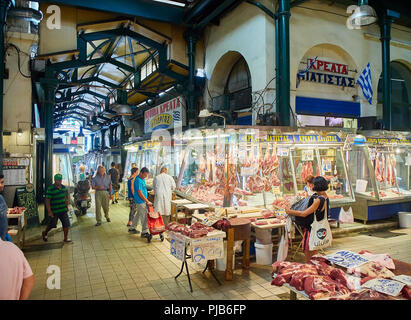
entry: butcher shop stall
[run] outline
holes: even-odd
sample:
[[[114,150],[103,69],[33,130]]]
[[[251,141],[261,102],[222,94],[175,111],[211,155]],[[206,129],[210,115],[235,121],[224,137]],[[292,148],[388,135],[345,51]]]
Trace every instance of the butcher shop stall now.
[[[179,195],[188,199],[208,204],[212,207],[261,208],[273,209],[272,205],[279,207],[288,206],[295,197],[304,195],[304,179],[309,175],[317,176],[321,175],[330,181],[329,193],[331,208],[330,217],[338,220],[339,208],[353,204],[355,199],[348,174],[346,159],[344,155],[344,141],[345,137],[343,133],[288,132],[283,128],[266,129],[229,127],[225,130],[197,130],[194,136],[184,138],[182,145],[181,167],[179,173],[177,184]]]
[[[400,133],[381,134],[381,132],[368,132],[361,135],[348,137],[346,143],[347,147],[346,156],[349,168],[349,173],[353,186],[357,200],[353,207],[353,213],[355,218],[366,222],[372,220],[382,219],[390,217],[402,211],[411,211],[410,177],[411,153],[411,141],[403,137]]]

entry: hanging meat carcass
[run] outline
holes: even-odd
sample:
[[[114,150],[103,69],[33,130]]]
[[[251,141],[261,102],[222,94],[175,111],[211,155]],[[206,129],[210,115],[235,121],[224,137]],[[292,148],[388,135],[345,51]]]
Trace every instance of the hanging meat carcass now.
[[[392,167],[391,176],[391,185],[395,186],[396,182],[396,173],[395,175],[396,161],[395,157],[396,156],[392,157],[391,162],[391,169]]]
[[[302,163],[301,179],[304,182],[307,176],[307,168],[305,163]]]
[[[381,155],[381,165],[382,163],[381,170],[381,174],[382,182],[386,181],[385,180],[386,174],[386,164],[385,166],[386,160],[383,152]],[[387,160],[388,158],[390,156],[387,156]]]
[[[383,179],[381,175],[379,161],[379,155],[377,152],[375,160],[375,174],[377,181],[381,183],[382,181],[383,183]]]

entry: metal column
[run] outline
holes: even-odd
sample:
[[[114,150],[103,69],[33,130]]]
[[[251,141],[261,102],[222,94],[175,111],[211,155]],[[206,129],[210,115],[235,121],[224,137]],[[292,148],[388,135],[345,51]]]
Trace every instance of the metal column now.
[[[198,35],[191,30],[184,34],[185,39],[187,43],[188,50],[187,53],[189,61],[189,72],[187,96],[187,114],[188,124],[191,128],[190,121],[197,118],[195,112],[195,71],[196,44],[198,40]]]
[[[52,176],[53,172],[53,114],[55,103],[55,92],[57,88],[58,84],[57,79],[50,78],[42,78],[40,81],[41,87],[43,88],[44,96],[43,106],[45,117],[45,152],[44,156],[45,162],[45,192],[51,184],[52,186],[53,180]],[[48,223],[48,216],[45,210],[45,215],[42,224]]]
[[[123,171],[123,176],[126,176],[130,173],[126,173],[125,170],[125,166],[126,162],[127,152],[124,148],[124,145],[126,141],[125,127],[123,123],[124,122],[121,122],[120,127],[121,130],[120,135],[120,154],[121,164]],[[140,167],[139,169],[141,169]]]
[[[391,26],[393,19],[384,15],[381,20],[380,29],[381,33],[382,51],[382,63],[383,71],[382,69],[383,97],[383,121],[385,130],[392,130],[392,114],[391,93],[392,89],[391,80],[390,50],[391,30]]]
[[[290,4],[290,0],[279,0],[279,10],[278,14],[279,24],[279,45],[280,55],[279,59],[280,83],[280,106],[279,104],[280,109],[276,111],[280,113],[281,126],[290,126],[290,73],[289,30]]]
[[[276,113],[279,114],[280,112],[280,51],[279,39],[280,31],[280,26],[278,16],[278,11],[277,11],[275,19],[275,71],[276,83]]]
[[[6,20],[8,8],[10,7],[11,1],[7,0],[0,0],[0,173],[2,174],[3,169],[2,165],[3,157],[3,110],[4,80],[4,71],[5,67],[4,60],[4,52],[5,54],[4,41]]]

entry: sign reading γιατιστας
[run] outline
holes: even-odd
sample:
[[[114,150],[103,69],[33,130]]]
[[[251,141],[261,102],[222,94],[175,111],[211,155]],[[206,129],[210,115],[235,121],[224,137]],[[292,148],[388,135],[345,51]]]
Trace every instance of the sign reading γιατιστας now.
[[[359,266],[369,261],[369,260],[358,254],[350,251],[344,250],[342,250],[329,255],[324,256],[324,259],[325,258],[333,263],[346,268],[354,268]]]
[[[363,288],[367,288],[386,294],[393,296],[398,296],[405,285],[405,284],[398,281],[393,280],[389,279],[373,279],[368,281],[362,285]]]

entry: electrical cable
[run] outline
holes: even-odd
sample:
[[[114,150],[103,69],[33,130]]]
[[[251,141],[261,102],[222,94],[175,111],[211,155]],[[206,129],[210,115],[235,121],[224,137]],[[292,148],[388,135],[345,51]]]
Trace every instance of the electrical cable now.
[[[31,80],[31,75],[25,75],[21,70],[21,60],[20,53],[22,53],[22,52],[16,45],[12,43],[8,43],[6,49],[6,51],[11,47],[15,49],[17,51],[18,59],[18,70],[21,75],[25,78],[30,78]]]

